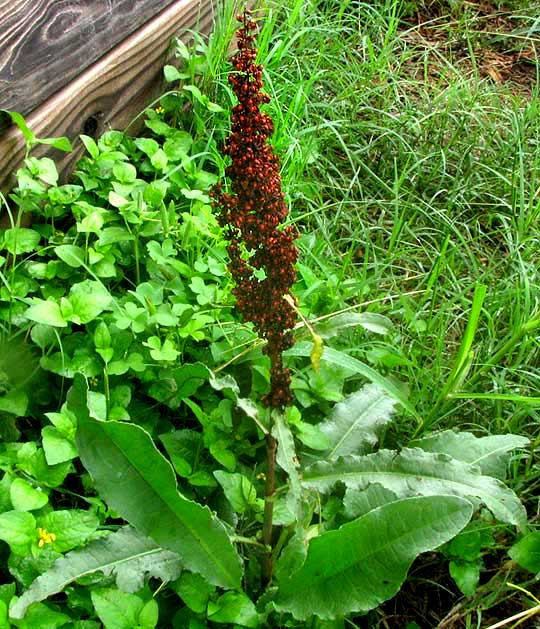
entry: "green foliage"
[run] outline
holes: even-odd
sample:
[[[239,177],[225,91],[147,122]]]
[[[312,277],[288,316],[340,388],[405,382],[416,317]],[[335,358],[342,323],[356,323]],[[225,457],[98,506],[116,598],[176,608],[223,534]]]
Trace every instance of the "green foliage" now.
[[[314,614],[322,618],[335,618],[351,612],[367,611],[394,595],[399,589],[414,558],[420,553],[437,547],[461,530],[471,517],[472,505],[466,500],[445,496],[439,496],[432,498],[409,498],[392,502],[371,511],[362,517],[342,526],[339,530],[326,532],[311,542],[305,562],[292,576],[281,583],[276,603],[277,608],[292,612],[297,619],[306,620]]]
[[[153,539],[162,546],[179,554],[183,563],[188,569],[200,573],[212,584],[227,588],[239,588],[241,575],[240,561],[228,537],[226,530],[217,518],[213,517],[209,509],[187,499],[178,491],[172,466],[158,451],[148,433],[138,426],[112,421],[93,421],[84,407],[87,390],[79,378],[67,398],[77,410],[79,425],[77,441],[82,462],[93,477],[97,489],[108,505],[139,530]]]
[[[56,561],[51,568],[38,577],[31,586],[11,607],[10,613],[13,618],[23,618],[29,606],[64,590],[70,583],[97,572],[102,572],[105,576],[114,575],[119,590],[131,593],[141,590],[148,575],[159,578],[166,582],[176,579],[180,574],[182,566],[179,556],[175,553],[163,550],[151,540],[143,536],[130,527],[124,527],[113,533],[92,542],[85,547],[70,552]]]
[[[529,497],[517,473],[539,441],[522,435],[517,419],[499,403],[510,402],[520,417],[536,418],[535,401],[528,394],[538,383],[533,364],[532,336],[538,325],[534,292],[525,290],[537,251],[528,229],[537,213],[524,164],[509,174],[507,156],[500,157],[504,176],[485,165],[486,182],[474,189],[480,170],[468,164],[472,153],[497,156],[497,135],[481,132],[481,119],[491,117],[478,102],[449,91],[425,103],[419,93],[398,111],[388,95],[403,70],[389,65],[395,57],[398,16],[392,3],[366,3],[364,40],[358,48],[354,2],[297,3],[275,7],[263,25],[259,44],[277,127],[273,142],[282,155],[285,192],[302,232],[296,293],[302,320],[294,331],[297,341],[284,357],[293,374],[294,406],[272,415],[257,402],[269,389],[269,362],[252,330],[235,318],[224,238],[213,214],[209,193],[227,166],[218,150],[226,133],[231,96],[224,79],[232,7],[224,7],[216,37],[206,42],[196,36],[196,48],[175,43],[180,65],[163,69],[170,88],[143,116],[145,131],[139,138],[112,129],[99,138],[81,137],[86,153],[65,185],[52,159],[27,156],[8,201],[13,224],[0,231],[0,526],[6,585],[0,588],[0,626],[104,628],[300,626],[339,629],[397,594],[413,561],[423,552],[436,550],[463,594],[477,596],[487,556],[511,544],[510,557],[527,571],[538,572],[536,531],[528,532],[526,512],[518,496]],[[519,222],[519,232],[495,277],[485,274],[477,258],[489,249],[481,241],[497,220]],[[519,221],[500,202],[513,180],[521,193]],[[275,442],[276,488],[268,500],[266,444]],[[19,115],[10,114],[31,147],[42,142],[66,149],[66,142],[36,138]],[[459,132],[458,107],[472,110],[466,152]],[[489,214],[463,224],[450,212],[471,213],[478,205]],[[271,549],[261,541],[270,502],[273,510]],[[273,570],[270,584],[260,574],[269,555]],[[518,268],[522,290],[516,294],[510,281]],[[525,146],[527,121],[515,117]],[[522,266],[505,264],[518,251]]]

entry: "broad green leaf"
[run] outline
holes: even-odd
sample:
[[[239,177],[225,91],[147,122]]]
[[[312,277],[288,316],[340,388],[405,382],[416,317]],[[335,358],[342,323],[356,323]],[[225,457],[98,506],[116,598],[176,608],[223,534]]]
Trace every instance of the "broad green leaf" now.
[[[526,447],[530,441],[525,437],[512,434],[477,437],[473,433],[450,430],[446,430],[415,440],[410,446],[419,447],[426,451],[443,453],[464,462],[479,466],[483,474],[503,479],[506,475],[506,469],[512,450]]]
[[[540,531],[536,530],[527,534],[515,543],[509,550],[509,556],[522,567],[531,572],[536,574],[540,573]]]
[[[143,345],[149,348],[151,357],[157,361],[174,361],[177,357],[179,353],[170,339],[164,339],[163,344],[158,336],[150,336],[147,341],[143,342]]]
[[[159,150],[159,146],[158,142],[153,139],[145,138],[137,138],[134,142],[138,149],[140,150],[148,156],[151,157]]]
[[[321,361],[347,369],[353,373],[361,375],[371,382],[380,386],[392,398],[396,400],[412,415],[420,421],[421,419],[417,412],[408,400],[402,389],[390,380],[384,377],[369,366],[355,358],[345,353],[330,347],[325,346]],[[290,349],[284,351],[284,356],[290,356],[309,357],[312,350],[312,344],[308,342],[297,343]]]
[[[54,465],[49,465],[46,460],[43,448],[39,448],[34,442],[25,442],[17,453],[17,464],[19,468],[34,478],[39,483],[49,487],[56,487],[61,485],[70,469],[72,463],[68,462],[61,463]]]
[[[48,497],[46,493],[37,489],[25,480],[20,478],[15,478],[11,484],[10,489],[10,499],[14,509],[17,511],[30,511],[42,508],[48,501]]]
[[[90,233],[99,234],[104,223],[104,215],[106,212],[100,208],[90,213],[77,223],[77,231],[80,233]]]
[[[143,192],[143,200],[153,208],[158,208],[165,198],[169,186],[169,182],[162,180],[157,180],[146,185]],[[151,159],[155,159],[155,155],[154,157]]]
[[[372,483],[378,483],[396,494],[398,498],[416,495],[430,496],[439,495],[455,495],[474,500],[483,502],[499,520],[513,524],[524,530],[527,524],[527,515],[523,506],[514,492],[497,479],[482,475],[478,467],[472,466],[442,454],[424,452],[420,448],[404,449],[399,453],[389,450],[382,450],[374,454],[363,456],[348,455],[331,462],[320,461],[310,466],[303,472],[303,481],[305,486],[325,493],[331,490],[338,481],[344,483],[349,491],[361,491]]]
[[[0,539],[6,542],[15,554],[24,555],[28,553],[32,543],[37,540],[36,522],[34,517],[31,513],[24,511],[8,511],[0,514]]]
[[[139,616],[144,606],[144,602],[139,596],[130,593],[126,593],[114,588],[100,588],[91,591],[92,602],[99,618],[107,629],[132,629],[139,626]]]
[[[93,512],[77,509],[67,509],[63,510],[52,511],[43,516],[37,518],[37,526],[42,528],[55,535],[55,540],[51,543],[53,549],[59,552],[66,552],[84,543],[97,529],[99,525],[99,519]]]
[[[436,548],[456,535],[468,522],[472,514],[472,505],[461,497],[437,496],[408,498],[387,504],[336,530],[327,532],[311,541],[304,565],[288,579],[280,581],[275,605],[280,610],[290,612],[298,619],[306,620],[315,614],[324,619],[332,619],[349,613],[369,611],[396,594],[404,581],[411,563],[419,554]]]
[[[395,403],[378,384],[368,384],[350,395],[344,400],[336,404],[330,416],[318,426],[328,438],[331,444],[330,450],[326,458],[331,459],[350,454],[363,454],[371,450],[377,443],[380,431],[391,419]]]
[[[54,251],[58,257],[70,267],[77,268],[84,264],[85,256],[84,250],[80,247],[73,245],[68,244],[64,245],[60,245],[54,248]]]
[[[153,167],[157,170],[165,170],[168,163],[168,159],[166,153],[160,147],[150,158],[151,163]]]
[[[25,313],[25,316],[32,321],[56,327],[67,327],[67,322],[62,315],[60,307],[56,302],[48,300],[34,300],[34,302]]]
[[[295,434],[299,441],[309,448],[315,450],[323,451],[328,450],[330,446],[330,442],[326,435],[320,430],[320,425],[316,424],[311,424],[307,422],[299,421],[294,424],[293,429]]]
[[[166,140],[163,146],[163,148],[169,160],[177,162],[177,161],[181,161],[188,156],[188,152],[193,142],[193,139],[191,135],[185,131],[177,131],[174,135]]]
[[[49,145],[59,150],[66,152],[70,152],[72,149],[72,145],[69,139],[64,136],[56,138],[39,138],[35,141],[39,144]]]
[[[18,227],[14,227],[4,231],[4,248],[14,255],[17,255],[31,252],[35,250],[42,236],[36,231],[28,228]]]
[[[108,199],[109,203],[114,207],[121,208],[127,205],[129,205],[130,201],[121,195],[112,190],[109,192]]]
[[[470,562],[450,561],[449,564],[449,571],[451,576],[461,591],[466,596],[473,596],[479,584],[482,563],[480,559]]]
[[[165,65],[163,69],[165,80],[168,82],[173,82],[178,80],[184,77],[175,66],[169,65]]]
[[[23,391],[18,389],[9,390],[6,394],[0,396],[0,411],[14,415],[18,417],[21,417],[25,415],[27,411],[29,402],[27,394]]]
[[[100,321],[96,327],[94,334],[94,344],[97,349],[106,349],[111,347],[111,335],[109,329],[107,325],[104,321]]]
[[[15,618],[23,618],[28,606],[64,590],[73,581],[96,572],[101,572],[106,576],[115,575],[117,585],[121,590],[132,593],[142,589],[146,576],[158,578],[165,582],[175,580],[180,574],[182,566],[179,556],[172,552],[163,550],[151,540],[130,527],[126,526],[104,538],[91,542],[84,548],[72,551],[56,561],[52,567],[36,579],[11,608],[11,615]]]
[[[217,470],[212,473],[221,486],[227,499],[231,504],[235,512],[239,513],[243,513],[250,508],[255,508],[258,506],[256,489],[247,477],[239,473],[229,473],[221,470]]]
[[[48,464],[53,465],[74,459],[79,455],[73,442],[65,437],[58,429],[52,426],[47,426],[42,429],[42,442],[45,455]]]
[[[93,159],[98,159],[100,151],[94,139],[86,135],[82,134],[79,136],[86,149]]]
[[[137,176],[137,172],[135,166],[129,163],[119,161],[114,164],[112,171],[117,180],[121,182],[126,184],[134,182]]]
[[[345,313],[345,317],[348,314],[352,319],[356,319],[356,324],[371,332],[382,335],[388,335],[393,329],[393,324],[388,318],[381,314],[368,312],[358,313],[354,313]]]
[[[157,626],[159,615],[159,607],[157,601],[153,598],[152,598],[146,602],[143,607],[139,614],[138,621],[140,629],[152,629]]]
[[[8,603],[0,599],[0,629],[10,629],[11,625],[8,618]]]
[[[93,418],[99,420],[107,420],[107,401],[106,397],[103,393],[92,391],[87,391],[87,404],[89,415]]]
[[[70,616],[54,610],[42,603],[36,603],[29,609],[25,618],[17,622],[16,626],[20,629],[54,629],[67,626],[72,620]]]
[[[307,556],[308,545],[307,532],[303,527],[297,525],[296,531],[280,554],[275,567],[274,575],[277,579],[279,583],[289,578],[302,567]]]
[[[196,613],[201,614],[205,612],[211,595],[215,592],[215,587],[209,584],[201,575],[184,571],[177,582],[173,587],[174,589],[188,607]]]
[[[68,399],[71,410],[76,411],[79,427],[76,438],[81,460],[94,479],[97,489],[108,504],[130,523],[163,547],[178,553],[188,569],[201,573],[210,583],[227,588],[239,588],[242,573],[240,559],[221,521],[206,507],[187,499],[179,493],[173,468],[157,449],[148,433],[139,426],[112,421],[106,422],[91,420],[86,409],[86,386],[82,378],[77,378]]]
[[[106,288],[100,282],[92,280],[85,280],[72,286],[69,295],[69,301],[73,309],[73,313],[70,318],[77,324],[86,324],[93,320],[111,304],[112,297]]]
[[[14,124],[18,127],[28,145],[31,145],[35,142],[36,136],[28,126],[25,119],[23,115],[18,112],[14,111],[10,111],[5,109],[0,109],[0,112],[7,114],[11,119]]]
[[[201,432],[189,429],[183,429],[160,435],[160,439],[163,443],[170,459],[177,473],[183,477],[188,477],[193,473],[193,469],[197,463],[199,450],[203,447]]]
[[[46,157],[40,158],[31,157],[25,160],[25,164],[32,174],[41,181],[52,186],[56,186],[59,177],[55,162],[51,159]]]
[[[209,603],[208,608],[208,619],[217,623],[235,624],[244,627],[254,628],[259,627],[259,621],[257,612],[254,603],[242,592],[227,592],[220,597],[215,603]]]
[[[79,198],[83,191],[82,186],[71,184],[66,184],[56,187],[50,188],[47,193],[50,200],[56,204],[70,204],[74,202]]]

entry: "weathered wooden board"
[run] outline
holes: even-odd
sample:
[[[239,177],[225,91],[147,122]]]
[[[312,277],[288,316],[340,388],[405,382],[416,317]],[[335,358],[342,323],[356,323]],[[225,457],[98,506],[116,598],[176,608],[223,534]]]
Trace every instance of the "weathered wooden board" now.
[[[167,0],[0,0],[0,108],[17,111],[25,115],[135,31],[174,1]]]
[[[123,129],[159,92],[161,85],[161,70],[173,36],[184,29],[196,29],[200,32],[209,32],[213,21],[213,2],[201,0],[177,0],[92,65],[86,71],[56,93],[27,117],[27,124],[38,137],[53,137],[65,135],[74,141],[80,133],[98,135],[108,128]],[[12,127],[0,137],[0,190],[10,189],[12,183],[11,175],[23,160],[25,152],[24,140],[18,129]],[[80,143],[78,149],[66,156],[58,152],[47,150],[54,158],[61,158],[60,168],[67,172],[81,154]],[[37,148],[34,154],[39,155],[41,150]]]

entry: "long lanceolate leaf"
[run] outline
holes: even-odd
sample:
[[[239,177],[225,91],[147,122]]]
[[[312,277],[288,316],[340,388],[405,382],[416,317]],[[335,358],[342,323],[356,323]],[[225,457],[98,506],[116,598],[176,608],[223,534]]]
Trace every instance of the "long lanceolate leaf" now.
[[[167,581],[174,580],[179,576],[182,569],[182,562],[177,554],[163,549],[150,539],[142,535],[131,527],[124,527],[104,538],[94,541],[84,548],[75,550],[58,559],[51,568],[37,578],[30,587],[10,608],[10,616],[17,619],[22,618],[30,604],[43,600],[63,590],[75,580],[96,572],[101,572],[107,575],[116,575],[117,586],[124,591],[135,592],[143,586],[146,574]]]
[[[394,451],[382,450],[374,454],[360,457],[353,455],[345,456],[331,462],[319,462],[307,467],[303,474],[303,482],[305,486],[325,493],[331,490],[338,481],[343,482],[349,490],[359,491],[376,482],[396,494],[398,498],[417,495],[433,496],[438,495],[454,495],[480,501],[486,505],[499,520],[516,525],[522,529],[528,524],[525,510],[515,493],[498,480],[482,474],[479,468],[442,454],[425,452],[418,448],[402,450],[399,454]]]
[[[330,416],[318,426],[328,438],[331,444],[331,448],[326,458],[331,459],[350,454],[364,454],[367,450],[371,451],[376,444],[380,430],[390,421],[396,401],[388,396],[381,386],[374,384],[368,384],[353,393],[335,406]]]
[[[93,478],[97,489],[106,502],[131,524],[164,548],[177,552],[187,568],[204,576],[210,583],[226,588],[239,588],[242,572],[240,559],[222,523],[208,508],[186,498],[179,493],[173,468],[157,449],[148,433],[139,426],[113,421],[99,421],[90,419],[81,402],[81,394],[86,395],[86,389],[78,379],[70,392],[69,401],[70,407],[78,413],[78,423],[77,444],[82,462]]]
[[[306,560],[302,567],[289,578],[285,578],[280,582],[275,604],[278,609],[290,612],[298,619],[305,620],[314,614],[322,618],[331,619],[353,612],[369,611],[396,594],[404,580],[411,563],[418,554],[436,548],[456,535],[468,522],[472,513],[472,503],[454,496],[434,496],[429,498],[415,497],[396,501],[380,507],[334,531],[327,532],[311,541]]]
[[[525,437],[513,434],[495,435],[489,435],[482,437],[477,437],[469,432],[445,430],[421,438],[416,440],[410,445],[421,448],[426,451],[444,453],[454,458],[480,467],[483,474],[504,479],[508,462],[513,450],[525,448],[531,441]]]

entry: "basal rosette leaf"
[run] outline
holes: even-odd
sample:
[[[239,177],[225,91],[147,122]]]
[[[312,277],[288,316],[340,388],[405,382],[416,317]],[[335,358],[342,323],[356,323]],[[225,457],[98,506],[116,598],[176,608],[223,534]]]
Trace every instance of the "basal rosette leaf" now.
[[[530,443],[529,439],[523,436],[513,434],[495,435],[489,435],[482,437],[477,437],[472,433],[463,431],[443,430],[426,436],[414,441],[411,445],[421,448],[426,451],[443,453],[449,455],[458,460],[474,465],[478,465],[484,474],[498,478],[504,479],[508,462],[513,450],[524,448]]]
[[[515,525],[524,530],[528,522],[526,512],[517,495],[497,479],[482,474],[480,468],[452,458],[447,455],[426,452],[418,448],[407,448],[398,453],[390,450],[382,450],[371,455],[361,456],[349,455],[330,462],[323,461],[315,463],[304,470],[303,477],[304,486],[325,493],[329,492],[339,481],[346,485],[348,494],[344,500],[346,508],[350,507],[351,494],[364,489],[372,483],[377,483],[396,494],[400,498],[417,495],[431,496],[438,495],[454,495],[481,502],[501,521]]]
[[[208,508],[184,497],[178,490],[173,467],[159,452],[148,433],[139,426],[115,421],[102,421],[90,419],[86,406],[86,385],[78,377],[68,396],[69,408],[76,412],[78,421],[77,444],[82,462],[93,478],[97,489],[105,501],[133,526],[163,547],[179,554],[186,568],[203,575],[210,583],[226,588],[239,588],[242,574],[241,561],[228,535],[224,525]]]
[[[72,551],[56,561],[51,568],[38,577],[29,588],[11,607],[10,612],[11,617],[17,619],[23,618],[29,606],[62,591],[71,583],[80,578],[96,572],[102,572],[106,575],[114,574],[119,588],[127,592],[135,592],[143,586],[145,576],[150,575],[166,581],[177,579],[182,569],[182,562],[177,554],[163,549],[150,539],[142,535],[134,529],[126,526],[104,538],[92,542],[83,548]]]
[[[306,620],[315,615],[325,619],[333,619],[350,613],[368,611],[396,594],[404,581],[411,563],[420,553],[435,549],[453,537],[468,523],[473,511],[471,503],[465,499],[453,496],[432,496],[407,498],[384,505],[334,531],[330,531],[312,540],[309,546],[306,560],[302,567],[290,577],[280,580],[275,605],[278,610],[289,612],[298,620]]]

